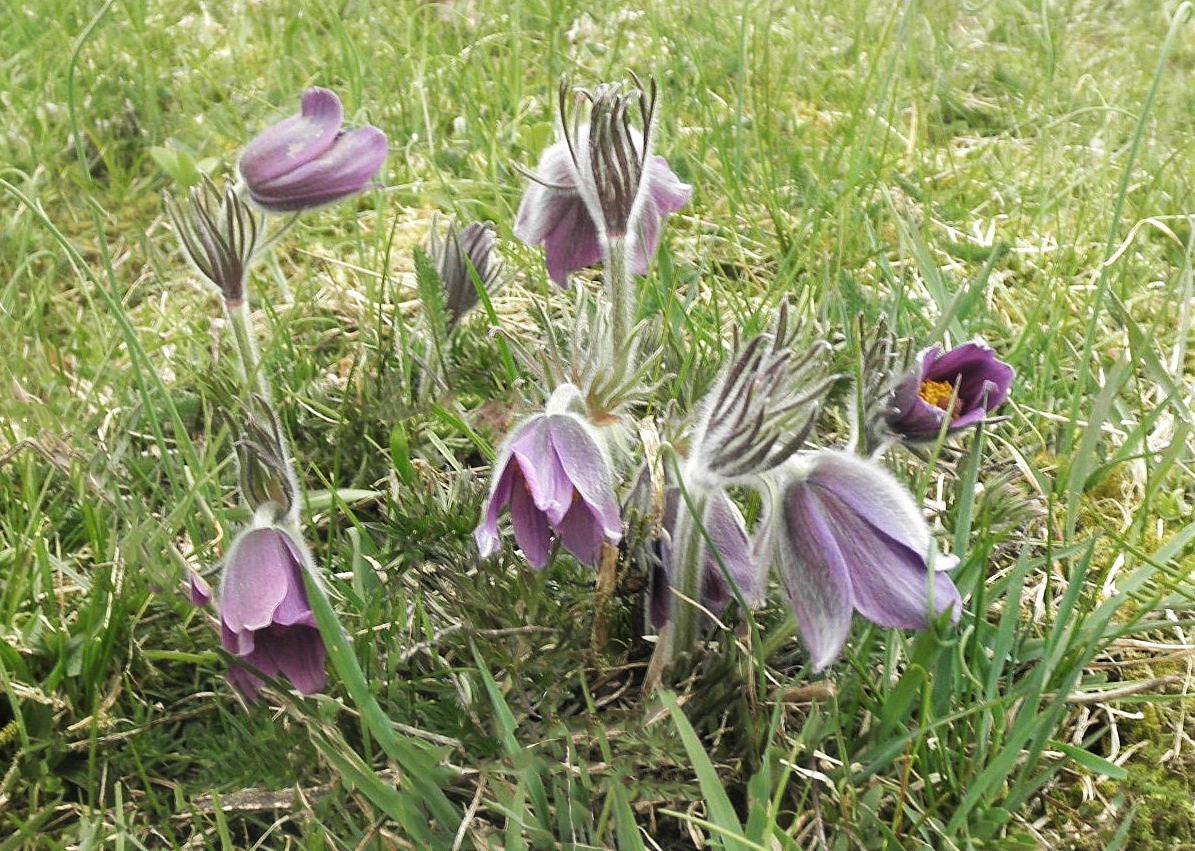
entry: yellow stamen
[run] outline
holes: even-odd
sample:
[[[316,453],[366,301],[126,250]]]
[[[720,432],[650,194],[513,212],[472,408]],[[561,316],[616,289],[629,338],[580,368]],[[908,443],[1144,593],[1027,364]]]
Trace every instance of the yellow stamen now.
[[[952,420],[957,419],[961,414],[961,401],[954,397],[955,388],[951,383],[942,381],[927,380],[922,383],[918,393],[919,397],[931,405],[949,413]],[[950,405],[953,398],[953,406]]]

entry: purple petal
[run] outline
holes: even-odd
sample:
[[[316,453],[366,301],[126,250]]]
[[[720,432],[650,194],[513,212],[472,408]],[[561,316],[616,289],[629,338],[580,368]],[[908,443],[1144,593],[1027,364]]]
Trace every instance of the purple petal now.
[[[341,134],[321,156],[267,181],[246,181],[251,196],[258,205],[270,211],[285,212],[313,208],[347,198],[364,190],[384,163],[388,152],[386,136],[377,128],[366,126]]]
[[[549,431],[553,447],[561,468],[576,491],[591,510],[606,540],[613,544],[618,542],[622,535],[622,522],[607,460],[588,429],[574,416],[567,414],[555,414],[548,417]]]
[[[226,623],[221,620],[221,639],[223,648],[237,657],[246,657],[253,652],[255,645],[255,633],[251,630],[232,631]]]
[[[688,203],[692,195],[692,187],[681,182],[673,172],[663,157],[657,155],[649,158],[645,175],[646,186],[640,200],[640,207],[635,211],[630,240],[630,266],[633,273],[639,275],[646,274],[649,261],[657,252],[661,231],[661,224],[663,217],[677,211]]]
[[[493,468],[501,471],[494,482],[484,510],[483,520],[473,534],[481,557],[487,558],[495,554],[499,548],[500,538],[498,530],[498,517],[501,510],[509,505],[512,492],[512,483],[516,466],[511,463],[509,451],[506,451],[506,464]]]
[[[550,234],[544,241],[545,258],[550,279],[563,288],[568,288],[568,275],[575,271],[597,265],[602,259],[601,246],[597,229],[579,197],[557,199],[548,207],[548,214],[556,217],[557,223]]]
[[[601,526],[591,509],[582,500],[577,500],[557,526],[562,545],[583,564],[595,569],[600,564],[603,535]]]
[[[526,429],[511,445],[513,462],[517,464],[537,508],[545,514],[552,525],[558,524],[572,505],[574,494],[574,485],[560,462],[551,437],[551,417],[537,416],[533,428]]]
[[[756,564],[744,518],[738,508],[723,491],[717,491],[711,497],[706,509],[704,523],[707,534],[715,549],[709,550],[707,544],[704,554],[707,575],[722,583],[722,590],[729,600],[730,592],[725,585],[724,573],[718,562],[719,557],[748,606],[755,607],[762,602],[764,587]]]
[[[520,206],[514,230],[517,237],[529,246],[543,245],[550,279],[563,288],[568,288],[568,276],[571,272],[594,265],[602,260],[598,231],[580,195],[573,192],[561,191],[533,183],[528,188]]]
[[[300,693],[308,695],[320,692],[326,684],[325,657],[326,651],[324,641],[315,627],[297,626],[286,628],[273,627],[265,632],[259,644],[259,651],[250,662],[265,673],[280,673],[286,676]],[[270,670],[257,663],[255,659],[268,660]]]
[[[222,622],[235,634],[262,629],[274,622],[275,614],[289,595],[302,592],[301,564],[288,535],[280,529],[272,527],[246,530],[235,541],[227,556],[220,593],[220,613]]]
[[[662,156],[656,155],[649,158],[645,174],[647,195],[654,201],[658,214],[662,216],[676,212],[688,204],[692,196],[692,187],[680,181]]]
[[[729,586],[720,570],[714,564],[711,569],[707,568],[702,575],[701,602],[710,612],[721,617],[733,596]]]
[[[261,679],[255,676],[241,666],[234,663],[227,672],[226,677],[230,684],[236,688],[243,695],[247,702],[252,703],[258,699],[260,690],[264,683]]]
[[[845,452],[821,451],[814,456],[808,479],[810,485],[834,497],[846,510],[833,516],[849,514],[861,518],[888,538],[907,547],[925,561],[933,544],[928,527],[920,510],[905,487],[883,467]]]
[[[510,505],[512,522],[515,539],[530,564],[537,569],[541,569],[547,565],[549,559],[551,542],[551,533],[545,513],[537,507],[519,469],[513,477]]]
[[[821,671],[839,656],[848,634],[854,609],[849,570],[834,530],[828,523],[822,506],[808,480],[796,480],[784,490],[782,513],[783,532],[778,536],[778,551],[780,572],[795,613],[802,636],[809,651],[814,671]]]
[[[566,142],[562,141],[553,144],[544,150],[536,170],[537,185],[543,185],[547,188],[555,188],[575,191],[578,183],[577,171],[568,146]]]
[[[305,92],[302,99],[302,113],[284,120],[255,137],[246,147],[239,161],[239,169],[247,184],[251,186],[273,180],[310,162],[324,153],[335,141],[343,120],[343,109],[339,99],[332,91],[313,87]]]
[[[879,466],[845,453],[823,452],[816,456],[814,468],[806,482],[849,570],[855,608],[868,619],[882,626],[921,630],[928,626],[931,575],[927,561],[934,546],[927,524],[909,493],[892,475]],[[957,622],[962,601],[952,581],[943,573],[932,574],[935,615],[953,606],[953,617]]]
[[[632,274],[645,275],[648,270],[649,258],[654,258],[659,242],[661,230],[661,218],[653,200],[647,198],[640,211],[636,214],[628,241],[629,267]]]
[[[202,607],[211,603],[213,597],[211,588],[205,580],[192,570],[188,569],[187,572],[189,593],[189,597],[192,604],[197,607]]]

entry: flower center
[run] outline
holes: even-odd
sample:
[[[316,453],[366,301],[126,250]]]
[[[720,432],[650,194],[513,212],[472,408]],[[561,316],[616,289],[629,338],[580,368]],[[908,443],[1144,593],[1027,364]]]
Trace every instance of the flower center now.
[[[961,401],[954,397],[954,386],[949,382],[930,380],[926,380],[921,385],[918,392],[919,397],[931,405],[949,413],[952,420],[957,419],[961,413]],[[950,405],[953,397],[953,406]]]

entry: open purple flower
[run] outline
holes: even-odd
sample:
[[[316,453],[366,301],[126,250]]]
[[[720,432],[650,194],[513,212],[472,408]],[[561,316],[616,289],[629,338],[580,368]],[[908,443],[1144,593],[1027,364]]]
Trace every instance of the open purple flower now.
[[[848,634],[854,610],[879,626],[906,629],[926,629],[931,619],[950,609],[953,623],[961,613],[961,594],[942,569],[955,565],[956,559],[939,554],[925,521],[907,490],[887,471],[873,463],[843,452],[821,451],[806,459],[806,469],[783,484],[772,533],[772,554],[787,591],[815,671],[821,671],[838,657]]]
[[[693,190],[677,178],[663,157],[650,154],[655,107],[654,84],[650,98],[639,90],[623,93],[620,87],[602,86],[593,94],[580,89],[576,94],[590,101],[590,124],[571,125],[565,114],[567,90],[562,86],[560,108],[563,139],[545,150],[536,173],[520,204],[513,232],[526,244],[544,246],[549,278],[567,289],[569,273],[603,261],[603,244],[610,238],[627,238],[630,272],[643,275],[659,243],[662,218],[688,204]],[[639,104],[644,126],[642,133],[630,127],[627,109],[634,100]]]
[[[254,138],[242,153],[238,168],[253,200],[264,209],[274,212],[289,212],[305,210],[335,202],[363,191],[379,170],[387,155],[387,141],[383,132],[371,126],[342,131],[343,109],[338,96],[327,89],[313,88],[303,93],[301,114],[285,119]]]
[[[553,536],[582,563],[593,568],[599,564],[602,543],[618,544],[622,533],[621,519],[613,488],[610,465],[593,426],[573,409],[582,401],[576,386],[565,384],[554,393],[546,412],[529,417],[512,431],[494,464],[492,483],[481,522],[474,534],[482,558],[495,554],[499,548],[498,516],[509,507],[515,539],[533,568],[543,568],[549,559]]]
[[[928,348],[919,355],[918,365],[901,379],[893,390],[885,420],[892,432],[909,441],[936,440],[944,427],[950,432],[977,425],[1006,400],[1015,374],[1012,367],[997,359],[993,351],[983,343],[970,342],[946,352],[937,347]]]
[[[222,643],[226,650],[267,676],[285,675],[302,694],[309,695],[321,691],[325,683],[325,644],[318,630],[305,588],[303,571],[307,569],[302,543],[281,527],[267,526],[245,530],[238,536],[227,555],[219,597]],[[227,678],[250,701],[256,700],[262,684],[261,679],[240,666],[233,666]]]
[[[693,523],[678,523],[678,512],[689,512],[678,488],[670,488],[666,494],[662,526],[664,534],[660,543],[660,564],[653,572],[649,600],[649,613],[653,627],[660,629],[671,617],[673,602],[670,590],[676,583],[676,567],[672,560],[679,543],[674,536],[679,532],[692,535],[697,539],[702,604],[716,615],[721,615],[734,595],[727,578],[727,573],[748,606],[754,607],[762,603],[765,587],[742,513],[722,489],[711,491],[706,499],[702,521],[706,535]]]

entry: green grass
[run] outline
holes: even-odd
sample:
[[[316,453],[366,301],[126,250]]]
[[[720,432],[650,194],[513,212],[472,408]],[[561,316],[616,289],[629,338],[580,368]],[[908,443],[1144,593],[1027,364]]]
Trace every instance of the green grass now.
[[[1191,392],[1193,45],[1190,11],[1084,2],[687,4],[664,0],[637,9],[548,1],[363,4],[44,1],[35,10],[6,6],[0,127],[0,541],[0,848],[688,848],[697,840],[726,849],[1195,848],[1190,649],[1193,630]],[[510,234],[524,179],[553,133],[552,101],[562,74],[586,86],[630,72],[657,77],[663,97],[658,149],[695,191],[692,203],[670,221],[642,303],[663,321],[663,353],[653,409],[690,414],[726,356],[731,324],[759,331],[783,295],[844,372],[857,360],[856,316],[887,320],[916,345],[983,337],[1019,372],[1005,415],[930,465],[896,452],[891,466],[931,511],[939,539],[964,558],[956,579],[968,602],[961,623],[915,636],[856,623],[843,660],[814,677],[777,588],[751,630],[716,632],[693,673],[659,696],[643,695],[642,582],[629,570],[620,578],[606,652],[591,652],[593,574],[564,558],[537,576],[511,551],[482,564],[471,542],[493,446],[537,397],[533,379],[510,350],[540,345],[544,317],[568,315],[569,299],[549,286],[540,256]],[[160,205],[162,190],[179,191],[168,150],[223,177],[248,137],[296,109],[301,88],[316,83],[340,92],[351,120],[379,125],[392,141],[382,190],[304,218],[257,270],[251,288],[262,353],[307,494],[306,529],[363,679],[332,677],[326,694],[303,699],[280,687],[247,712],[226,683],[217,629],[176,590],[186,565],[210,575],[247,514],[236,498],[233,344],[216,300],[184,266]],[[451,397],[417,398],[421,329],[412,255],[435,211],[496,221],[512,282],[454,341]],[[846,439],[846,420],[831,413],[818,428],[823,446]],[[406,759],[440,766],[415,785],[398,768]]]

